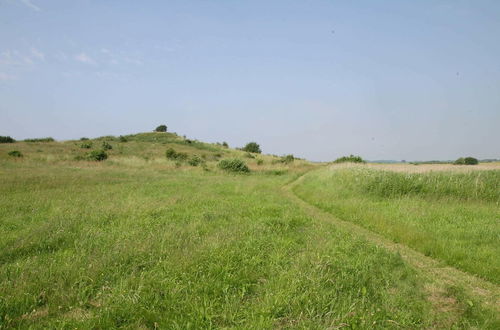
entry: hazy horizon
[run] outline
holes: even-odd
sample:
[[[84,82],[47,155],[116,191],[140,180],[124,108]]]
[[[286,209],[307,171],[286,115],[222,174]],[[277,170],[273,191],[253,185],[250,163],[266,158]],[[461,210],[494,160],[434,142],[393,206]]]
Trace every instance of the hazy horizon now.
[[[166,124],[169,131],[205,142],[228,142],[231,147],[240,147],[250,141],[257,141],[265,153],[294,155],[316,161],[328,161],[347,154],[358,154],[369,160],[449,160],[470,155],[479,159],[500,158],[500,1],[424,1],[420,2],[382,1],[378,2],[300,1],[207,2],[201,1],[84,1],[0,0],[0,135],[9,135],[17,139],[50,136],[62,140],[152,131],[157,125]]]

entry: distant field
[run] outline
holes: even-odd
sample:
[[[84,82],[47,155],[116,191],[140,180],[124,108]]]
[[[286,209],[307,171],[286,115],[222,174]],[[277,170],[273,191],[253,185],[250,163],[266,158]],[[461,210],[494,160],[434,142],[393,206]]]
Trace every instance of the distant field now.
[[[464,165],[442,164],[420,164],[416,165],[410,164],[376,164],[370,163],[363,165],[368,168],[387,170],[399,172],[416,173],[422,173],[436,171],[442,171],[465,172],[481,170],[500,170],[500,162],[491,162],[489,163],[481,163],[477,165]],[[349,164],[337,164],[332,166],[332,169],[339,168],[351,167],[357,165]]]
[[[353,222],[402,243],[410,246],[430,256],[444,261],[450,265],[487,279],[495,283],[500,284],[500,192],[500,171],[497,164],[487,164],[488,171],[471,170],[476,166],[432,165],[337,165],[307,174],[295,191],[301,198],[345,220]]]
[[[407,264],[398,253],[390,251],[328,221],[308,214],[283,189],[305,173],[320,167],[301,160],[283,164],[279,157],[248,154],[238,150],[184,141],[176,136],[160,134],[133,135],[124,143],[109,139],[113,148],[105,162],[93,162],[74,159],[88,151],[80,147],[81,141],[0,144],[0,314],[0,328],[163,328],[186,329],[213,328],[269,329],[282,328],[488,328],[495,329],[500,326],[498,313],[481,303],[481,298],[465,291],[462,287],[422,275],[418,265]],[[483,202],[480,198],[460,199],[450,196],[444,206],[425,199],[400,199],[362,196],[346,182],[359,176],[350,169],[335,171],[325,168],[308,173],[295,189],[302,197],[349,220],[378,229],[387,228],[385,215],[407,215],[393,218],[394,231],[411,233],[414,219],[407,212],[425,214],[428,204],[437,208],[432,214],[445,216],[443,224],[458,216],[455,226],[432,226],[426,221],[419,235],[429,235],[452,251],[461,251],[453,242],[462,238],[477,261],[454,264],[493,281],[497,281],[498,249],[495,243],[498,224],[492,214],[499,206],[491,201]],[[217,160],[230,157],[243,158],[253,171],[249,174],[228,174],[216,168]],[[193,166],[166,159],[165,152],[168,147],[204,158],[203,165]],[[6,154],[14,148],[25,155],[17,159]],[[470,237],[471,224],[482,224],[473,233],[483,241]],[[445,229],[452,233],[447,241],[438,241]],[[446,260],[437,250],[429,249],[429,255]],[[369,223],[376,218],[380,220],[381,227]],[[92,140],[94,149],[103,141]],[[435,234],[426,231],[438,228]]]

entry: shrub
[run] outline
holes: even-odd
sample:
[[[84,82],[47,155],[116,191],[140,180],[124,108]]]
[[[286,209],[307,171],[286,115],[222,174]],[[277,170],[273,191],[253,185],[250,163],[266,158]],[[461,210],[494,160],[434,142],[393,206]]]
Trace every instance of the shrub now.
[[[275,170],[270,170],[265,172],[265,174],[273,175],[277,175],[277,176],[286,174],[287,172],[287,170],[277,169],[273,169]]]
[[[177,155],[176,151],[172,148],[170,148],[166,150],[166,158],[169,159],[176,159],[176,155]]]
[[[14,150],[9,152],[8,151],[8,155],[14,157],[23,157],[23,155],[20,151]]]
[[[110,150],[112,149],[112,145],[110,145],[107,141],[103,141],[102,145],[102,149],[105,150]]]
[[[183,152],[178,152],[177,155],[177,160],[184,161],[188,158],[188,157],[187,153]]]
[[[81,139],[80,137],[80,141],[87,141],[90,139],[86,137],[82,137]]]
[[[261,153],[260,145],[255,142],[249,142],[251,143],[247,143],[244,148],[241,149],[244,151],[255,153]]]
[[[287,164],[293,162],[294,162],[295,158],[292,154],[288,154],[290,155],[283,156],[280,161],[283,163]]]
[[[263,159],[257,159],[257,165],[262,165],[264,163]]]
[[[204,162],[198,155],[194,155],[188,160],[188,164],[192,166],[197,166]]]
[[[26,142],[54,142],[55,140],[51,137],[48,137],[44,138],[40,138],[26,139],[22,141]]]
[[[222,141],[222,146],[226,148],[230,147],[229,146],[228,143],[224,141],[223,143]]]
[[[235,159],[224,159],[218,162],[218,167],[223,170],[230,172],[241,173],[246,173],[250,172],[250,171],[248,167],[244,161],[239,159],[233,158]]]
[[[107,159],[108,157],[107,153],[103,150],[93,150],[86,155],[86,159],[88,160],[95,161],[102,161]]]
[[[119,138],[119,142],[128,142],[128,139],[124,136],[120,135]]]
[[[185,153],[181,152],[176,152],[173,148],[169,148],[166,152],[166,156],[168,159],[182,161],[187,159],[188,157],[189,156]]]
[[[479,162],[476,158],[472,157],[464,157],[466,158],[460,157],[453,163],[456,165],[477,165]]]
[[[247,152],[245,155],[245,157],[253,159],[256,157],[251,153]]]
[[[344,156],[339,158],[334,161],[336,163],[350,162],[355,163],[365,163],[365,161],[359,156],[349,155],[351,156]]]
[[[80,148],[87,149],[88,149],[92,148],[92,144],[93,146],[92,142],[88,141],[83,142],[80,146]]]
[[[156,127],[155,132],[167,132],[167,126],[165,125],[158,125],[160,126]]]
[[[0,136],[0,143],[12,143],[17,142],[12,137],[8,136]]]

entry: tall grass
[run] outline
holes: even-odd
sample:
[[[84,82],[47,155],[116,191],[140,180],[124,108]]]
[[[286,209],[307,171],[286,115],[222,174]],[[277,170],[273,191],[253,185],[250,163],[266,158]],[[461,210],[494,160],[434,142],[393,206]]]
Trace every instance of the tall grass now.
[[[500,171],[491,170],[489,171],[472,171],[463,173],[449,172],[444,171],[423,173],[405,173],[388,171],[374,170],[362,168],[354,168],[337,173],[343,185],[361,192],[383,197],[392,197],[415,196],[433,198],[452,198],[466,201],[470,200],[483,201],[500,202]]]
[[[413,174],[374,170],[363,168],[352,168],[348,169],[324,170],[307,175],[300,186],[296,187],[295,192],[303,199],[345,220],[354,222],[397,241],[410,246],[428,255],[446,262],[451,265],[500,284],[500,259],[494,256],[500,255],[500,247],[498,240],[500,229],[498,221],[500,214],[498,185],[500,176],[500,171],[478,171],[467,173],[456,173],[450,172]]]

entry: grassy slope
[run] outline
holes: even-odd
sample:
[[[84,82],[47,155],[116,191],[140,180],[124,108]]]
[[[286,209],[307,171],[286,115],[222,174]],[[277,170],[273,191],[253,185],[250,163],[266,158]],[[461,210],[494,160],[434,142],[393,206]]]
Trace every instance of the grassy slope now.
[[[446,294],[454,303],[452,308],[434,311],[423,281],[399,256],[351,235],[332,224],[309,217],[283,194],[281,187],[311,166],[301,161],[289,166],[272,163],[273,157],[262,156],[266,164],[257,166],[254,159],[247,159],[255,171],[249,175],[227,175],[217,170],[211,156],[219,151],[176,143],[131,141],[121,144],[114,141],[110,159],[102,163],[74,161],[74,155],[82,152],[74,142],[0,145],[0,302],[0,327],[151,327],[190,328],[213,327],[262,328],[291,327],[324,328],[333,326],[426,328],[434,326],[483,327],[495,328],[494,318],[460,293],[452,290]],[[192,154],[208,153],[206,170],[183,165],[179,168],[164,158],[164,150],[171,145]],[[13,159],[3,155],[14,147],[26,155],[21,159]],[[244,155],[241,151],[222,150],[224,156]]]
[[[466,173],[436,173],[418,174],[396,173],[356,167],[355,168],[317,171],[308,175],[300,186],[296,187],[295,192],[303,199],[345,220],[354,222],[433,257],[445,261],[450,265],[487,279],[496,284],[500,283],[500,247],[498,240],[500,229],[498,222],[500,216],[499,193],[500,171],[481,171]]]

